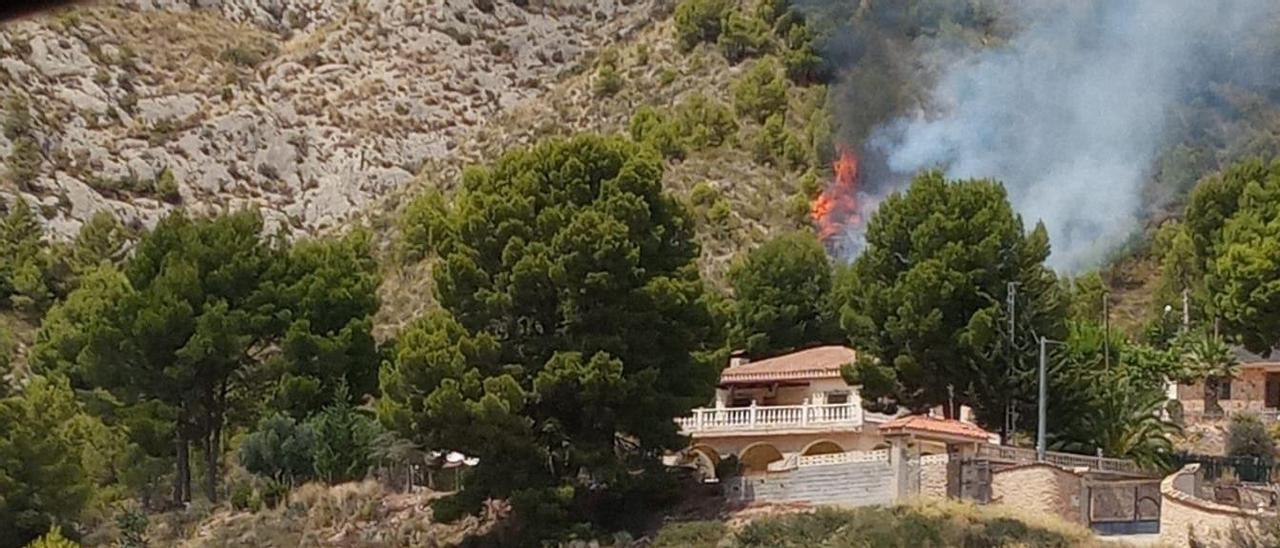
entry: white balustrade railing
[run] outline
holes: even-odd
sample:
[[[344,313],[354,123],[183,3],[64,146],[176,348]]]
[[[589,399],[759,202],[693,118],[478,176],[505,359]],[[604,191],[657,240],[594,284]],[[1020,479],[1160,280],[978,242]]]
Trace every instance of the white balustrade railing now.
[[[818,428],[839,425],[857,426],[862,424],[863,418],[862,408],[854,403],[841,404],[737,407],[733,408],[694,408],[692,416],[676,419],[683,433],[749,430],[762,430],[791,427],[805,428],[809,427]]]

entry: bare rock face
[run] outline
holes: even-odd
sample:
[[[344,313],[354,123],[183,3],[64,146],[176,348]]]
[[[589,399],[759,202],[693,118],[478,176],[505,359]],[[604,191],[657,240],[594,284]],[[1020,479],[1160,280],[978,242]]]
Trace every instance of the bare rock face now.
[[[625,2],[610,0],[555,0],[524,5],[488,0],[119,0],[0,25],[0,98],[21,97],[34,119],[30,136],[38,143],[42,159],[35,179],[20,186],[1,175],[0,198],[7,203],[18,197],[40,204],[51,232],[65,238],[97,210],[109,209],[129,223],[148,227],[177,203],[200,212],[257,206],[272,223],[305,233],[338,226],[404,186],[425,163],[444,159],[486,121],[538,96],[589,52],[645,20],[658,0]],[[13,143],[0,134],[0,158],[9,156]],[[178,188],[167,192],[160,181],[171,175]]]

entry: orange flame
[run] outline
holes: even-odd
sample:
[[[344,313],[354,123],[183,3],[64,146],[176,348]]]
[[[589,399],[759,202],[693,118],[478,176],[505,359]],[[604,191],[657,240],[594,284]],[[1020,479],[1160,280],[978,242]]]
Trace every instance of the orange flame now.
[[[861,224],[857,199],[858,173],[858,157],[848,146],[840,145],[838,159],[833,164],[834,178],[824,191],[811,204],[811,218],[817,228],[819,239],[826,243],[844,232],[846,227]]]

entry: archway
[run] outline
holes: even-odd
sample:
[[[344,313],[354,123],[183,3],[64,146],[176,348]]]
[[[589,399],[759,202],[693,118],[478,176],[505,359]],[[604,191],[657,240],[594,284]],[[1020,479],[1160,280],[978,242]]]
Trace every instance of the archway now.
[[[743,475],[756,475],[765,473],[769,464],[783,459],[782,455],[777,448],[771,445],[763,443],[758,443],[749,446],[742,451],[739,458],[740,467]]]
[[[703,445],[699,445],[689,448],[688,454],[695,466],[700,480],[706,480],[719,477],[716,470],[721,460],[720,455],[711,447]]]
[[[843,453],[844,449],[838,444],[829,440],[819,440],[809,444],[801,452],[801,456],[807,456],[828,454]]]

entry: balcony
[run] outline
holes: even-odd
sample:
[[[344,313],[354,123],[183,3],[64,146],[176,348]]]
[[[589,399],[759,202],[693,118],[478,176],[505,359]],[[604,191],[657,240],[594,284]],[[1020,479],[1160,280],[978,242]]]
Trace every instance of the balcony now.
[[[758,406],[727,408],[695,408],[691,417],[675,419],[683,435],[740,432],[756,432],[780,430],[830,430],[844,428],[854,429],[863,425],[864,413],[858,404],[852,403],[814,405]]]

